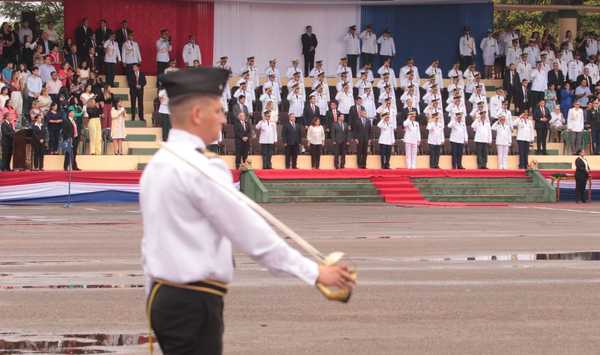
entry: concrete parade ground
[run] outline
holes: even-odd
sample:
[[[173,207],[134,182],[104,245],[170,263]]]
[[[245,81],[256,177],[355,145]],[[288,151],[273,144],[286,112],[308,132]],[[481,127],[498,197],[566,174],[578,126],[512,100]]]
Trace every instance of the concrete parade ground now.
[[[225,301],[225,354],[329,354],[600,354],[600,222],[600,203],[585,204],[559,203],[555,204],[518,204],[501,207],[400,207],[383,204],[289,204],[267,205],[268,209],[323,252],[343,251],[358,271],[358,286],[349,304],[328,303],[316,290],[293,278],[275,277],[244,255],[235,253],[237,272]],[[0,354],[43,353],[87,354],[91,353],[147,354],[147,327],[140,255],[142,223],[138,204],[80,204],[67,209],[60,205],[0,206]]]

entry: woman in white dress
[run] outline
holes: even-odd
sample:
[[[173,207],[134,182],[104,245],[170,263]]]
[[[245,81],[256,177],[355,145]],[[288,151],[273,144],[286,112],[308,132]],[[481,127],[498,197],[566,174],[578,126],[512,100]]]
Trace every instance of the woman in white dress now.
[[[113,150],[115,155],[123,155],[123,141],[126,137],[125,130],[125,120],[126,112],[121,101],[119,100],[114,100],[113,104],[113,108],[111,110],[111,116],[112,120],[111,125],[111,136],[113,143]]]

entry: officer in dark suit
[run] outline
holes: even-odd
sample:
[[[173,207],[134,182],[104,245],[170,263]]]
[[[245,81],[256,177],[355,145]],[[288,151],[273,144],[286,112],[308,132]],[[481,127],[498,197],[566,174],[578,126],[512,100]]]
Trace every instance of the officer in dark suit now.
[[[129,27],[128,29],[128,22],[124,19],[121,23],[121,28],[119,28],[116,32],[116,39],[119,45],[119,48],[122,49],[123,43],[125,43],[133,32]]]
[[[252,125],[247,120],[247,116],[245,112],[239,112],[238,117],[234,122],[235,146],[235,153],[236,157],[235,159],[236,169],[238,169],[242,163],[246,163],[248,157],[249,147],[249,141],[252,136]]]
[[[1,138],[2,146],[2,160],[3,162],[2,171],[11,171],[10,162],[12,158],[13,152],[13,147],[15,131],[12,125],[7,118],[9,114],[5,114],[2,118],[2,122],[0,125]]]
[[[65,171],[70,170],[80,170],[77,165],[76,159],[78,146],[80,138],[80,129],[77,124],[75,120],[75,111],[69,111],[67,115],[67,119],[63,120],[62,133],[63,141],[70,145],[66,150],[64,156],[64,162],[63,167]]]
[[[316,35],[312,33],[312,26],[308,25],[310,26],[306,26],[306,32],[301,36],[302,48],[302,53],[304,57],[304,74],[307,78],[309,74],[314,67],[315,53],[318,43]]]
[[[331,138],[335,146],[334,155],[334,165],[336,169],[343,169],[345,166],[345,159],[347,150],[348,140],[350,132],[350,126],[344,122],[344,115],[338,112],[337,121],[332,125],[331,132]]]
[[[230,111],[231,115],[229,118],[229,122],[231,122],[235,123],[236,119],[239,117],[239,112],[243,112],[248,120],[250,117],[247,106],[245,104],[246,97],[244,95],[240,95],[237,100],[233,104]]]
[[[528,85],[528,79],[523,79],[520,84],[516,89],[514,93],[515,105],[517,107],[518,113],[521,113],[528,110],[530,106],[530,91]]]
[[[88,40],[90,36],[94,35],[93,30],[89,27],[88,18],[83,18],[80,26],[78,26],[75,32],[75,36],[77,47],[79,51],[79,57],[81,58],[87,55],[89,49],[88,44]]]
[[[586,185],[590,175],[590,170],[589,165],[585,157],[585,153],[583,149],[579,149],[576,153],[578,157],[575,162],[576,168],[575,176],[576,182],[576,203],[580,202],[585,203],[587,202],[586,189]]]
[[[33,118],[34,119],[34,123],[32,127],[32,138],[33,158],[32,160],[33,170],[43,170],[44,164],[44,155],[45,143],[46,131],[44,128],[42,121],[42,115],[40,114]]]
[[[536,136],[537,142],[537,146],[536,153],[546,155],[546,142],[548,134],[549,122],[551,118],[551,114],[549,110],[545,107],[545,100],[541,100],[536,107],[533,108],[533,116],[535,123]]]
[[[284,144],[285,148],[285,169],[293,168],[291,169],[297,169],[297,159],[299,151],[299,146],[301,142],[301,138],[302,130],[301,125],[296,123],[296,118],[294,114],[289,114],[289,120],[284,126],[282,130],[282,140]]]
[[[332,127],[335,122],[337,122],[337,118],[339,114],[339,112],[336,101],[330,101],[329,104],[329,109],[326,114],[325,117],[325,122],[323,123],[325,126],[327,131],[331,132]]]
[[[518,88],[519,88],[520,84],[520,78],[518,72],[516,71],[516,67],[514,63],[511,63],[509,67],[505,71],[503,79],[503,88],[506,93],[506,100],[509,104],[514,101],[515,93]]]
[[[367,114],[365,110],[361,108],[359,112],[359,118],[351,123],[353,136],[357,145],[357,163],[358,167],[362,169],[366,169],[367,161],[368,147],[370,142],[371,130],[372,130],[371,121],[367,118]]]
[[[564,84],[565,81],[563,72],[561,71],[558,63],[554,63],[553,65],[553,69],[552,70],[548,72],[548,86],[549,86],[554,83],[556,90],[560,90]]]
[[[359,119],[359,111],[365,107],[362,104],[363,100],[361,96],[357,96],[355,100],[355,105],[351,106],[349,110],[348,118],[348,122],[352,123],[353,122],[358,119]]]
[[[131,120],[135,120],[136,112],[140,120],[144,121],[144,100],[143,102],[144,88],[147,82],[145,74],[141,70],[139,64],[134,64],[132,70],[128,76],[128,85],[130,89],[131,111]]]

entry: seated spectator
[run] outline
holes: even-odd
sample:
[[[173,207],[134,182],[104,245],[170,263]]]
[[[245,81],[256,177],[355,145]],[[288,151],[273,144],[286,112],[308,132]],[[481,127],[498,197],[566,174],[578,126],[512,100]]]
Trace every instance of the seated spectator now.
[[[44,86],[38,98],[38,101],[39,107],[44,115],[50,110],[51,106],[51,105],[53,101],[48,92],[48,87]]]

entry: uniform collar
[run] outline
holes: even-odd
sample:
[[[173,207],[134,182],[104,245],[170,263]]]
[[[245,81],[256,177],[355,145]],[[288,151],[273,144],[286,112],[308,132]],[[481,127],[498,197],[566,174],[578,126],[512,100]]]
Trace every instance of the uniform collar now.
[[[169,133],[168,142],[173,142],[188,143],[194,145],[196,148],[205,149],[206,145],[201,138],[190,133],[186,131],[180,129],[172,128]]]

